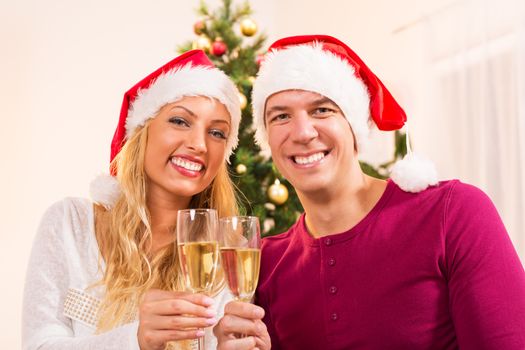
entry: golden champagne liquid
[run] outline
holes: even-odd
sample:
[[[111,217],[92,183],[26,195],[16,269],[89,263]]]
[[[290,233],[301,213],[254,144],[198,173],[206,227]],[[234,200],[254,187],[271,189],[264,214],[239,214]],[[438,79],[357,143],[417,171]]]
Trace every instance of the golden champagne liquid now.
[[[182,271],[186,284],[186,286],[194,292],[206,292],[210,290],[214,281],[217,269],[219,245],[217,241],[209,241],[207,242],[191,242],[178,244],[179,255],[181,261]]]
[[[221,253],[221,262],[224,269],[224,274],[230,289],[236,298],[245,301],[249,301],[252,297],[258,284],[260,265],[260,249],[248,248],[224,247],[220,249]]]

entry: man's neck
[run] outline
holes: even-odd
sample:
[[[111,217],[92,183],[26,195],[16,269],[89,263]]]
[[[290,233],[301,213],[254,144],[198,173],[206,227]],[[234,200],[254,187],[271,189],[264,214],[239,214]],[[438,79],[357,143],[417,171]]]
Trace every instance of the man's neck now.
[[[308,195],[303,193],[298,194],[306,214],[305,218],[308,231],[314,237],[322,237],[347,231],[357,224],[370,212],[380,199],[386,188],[387,182],[383,180],[376,179],[363,174],[362,176],[352,180],[348,186],[334,190],[327,190],[322,193]]]

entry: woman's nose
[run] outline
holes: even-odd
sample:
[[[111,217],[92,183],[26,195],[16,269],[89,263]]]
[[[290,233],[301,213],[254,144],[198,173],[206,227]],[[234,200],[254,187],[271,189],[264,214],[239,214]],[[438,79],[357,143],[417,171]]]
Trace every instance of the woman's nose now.
[[[206,131],[201,128],[195,128],[188,136],[190,137],[189,138],[186,142],[186,146],[190,149],[197,153],[204,153],[207,151],[206,142]]]

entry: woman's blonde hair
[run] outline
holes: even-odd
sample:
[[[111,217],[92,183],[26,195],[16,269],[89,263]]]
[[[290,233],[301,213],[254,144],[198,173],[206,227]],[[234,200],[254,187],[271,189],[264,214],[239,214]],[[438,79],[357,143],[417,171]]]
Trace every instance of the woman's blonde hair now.
[[[117,170],[117,176],[122,192],[113,209],[103,215],[102,230],[97,229],[97,237],[102,237],[104,248],[103,255],[106,267],[101,283],[106,291],[99,312],[98,332],[105,331],[135,319],[138,305],[145,292],[152,288],[168,290],[183,290],[183,287],[175,244],[171,244],[154,254],[149,251],[152,240],[150,213],[146,205],[147,185],[144,162],[149,123],[145,125],[128,140],[111,165]],[[237,214],[238,208],[235,188],[229,177],[225,161],[210,185],[202,192],[193,196],[190,203],[191,208],[215,208],[219,217]]]

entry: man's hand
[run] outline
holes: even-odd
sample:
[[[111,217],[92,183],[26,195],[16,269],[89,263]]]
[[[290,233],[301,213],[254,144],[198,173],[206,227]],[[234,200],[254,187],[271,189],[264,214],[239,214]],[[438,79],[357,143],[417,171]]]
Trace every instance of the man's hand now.
[[[218,341],[218,350],[251,350],[255,349],[262,350],[269,350],[271,347],[270,337],[266,327],[262,320],[264,316],[264,310],[258,306],[248,303],[237,301],[231,301],[225,307],[224,316],[214,328],[214,333]]]

